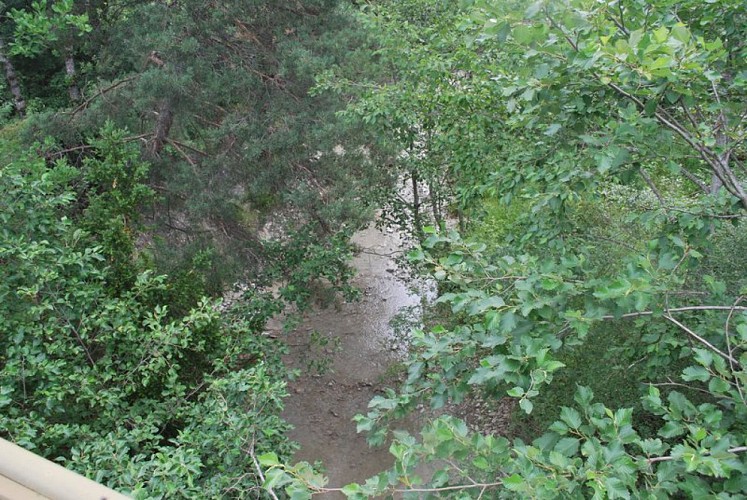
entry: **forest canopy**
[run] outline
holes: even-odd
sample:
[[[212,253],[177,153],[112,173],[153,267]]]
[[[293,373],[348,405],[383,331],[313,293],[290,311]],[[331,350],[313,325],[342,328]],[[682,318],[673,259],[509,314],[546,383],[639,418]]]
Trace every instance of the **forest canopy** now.
[[[4,74],[2,96],[0,275],[0,435],[100,482],[138,497],[261,497],[262,471],[255,457],[270,450],[288,459],[294,447],[285,436],[288,425],[279,418],[288,375],[281,361],[284,345],[265,334],[265,322],[282,310],[289,318],[307,307],[320,285],[352,296],[349,235],[367,219],[371,205],[360,194],[375,178],[369,167],[381,150],[356,124],[335,117],[345,104],[340,96],[309,93],[323,68],[345,65],[371,44],[369,35],[358,27],[349,9],[333,1],[283,2],[75,2],[71,0],[8,1],[0,4],[0,51]],[[335,147],[345,149],[345,156],[331,153]]]
[[[38,0],[1,2],[0,59],[5,76],[0,103],[0,203],[0,435],[135,497],[305,497],[336,492],[356,499],[402,493],[409,498],[740,498],[747,495],[747,285],[744,224],[747,207],[747,4],[739,0],[475,0],[176,2]],[[373,445],[390,441],[394,467],[359,484],[327,485],[323,474],[307,463],[292,464],[286,424],[279,418],[287,377],[281,358],[285,345],[263,333],[267,320],[279,313],[303,313],[320,285],[353,299],[350,236],[379,212],[381,222],[413,235],[407,266],[411,273],[435,280],[437,296],[412,334],[402,383],[375,397],[355,422]],[[483,435],[452,415],[436,417],[415,435],[396,430],[396,419],[423,405],[440,410],[468,399],[516,402],[511,435]],[[238,282],[245,284],[232,304],[220,299]]]
[[[426,188],[426,197],[408,204],[393,199],[384,212],[409,225],[422,242],[410,254],[411,264],[437,281],[439,293],[431,323],[414,332],[404,385],[373,400],[356,422],[374,444],[383,442],[393,418],[409,412],[425,401],[435,408],[477,396],[489,401],[512,397],[519,407],[514,436],[479,435],[459,420],[445,415],[424,428],[418,437],[397,431],[390,449],[396,461],[391,471],[342,489],[351,499],[407,491],[413,497],[602,498],[739,497],[745,494],[745,349],[746,344],[744,234],[746,50],[744,43],[747,9],[742,1],[460,1],[370,2],[363,19],[380,34],[380,55],[393,76],[389,81],[354,82],[332,72],[323,84],[339,91],[364,88],[346,114],[372,124],[407,152],[396,164],[401,175]],[[293,468],[275,466],[292,485],[325,491],[301,479]],[[422,477],[423,463],[437,470]]]

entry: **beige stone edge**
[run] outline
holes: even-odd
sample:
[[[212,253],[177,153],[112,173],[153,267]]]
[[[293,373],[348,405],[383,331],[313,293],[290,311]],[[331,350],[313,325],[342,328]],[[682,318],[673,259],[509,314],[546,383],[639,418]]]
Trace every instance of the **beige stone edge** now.
[[[0,440],[0,500],[54,499],[59,500],[124,500],[128,497],[43,458],[1,438]]]

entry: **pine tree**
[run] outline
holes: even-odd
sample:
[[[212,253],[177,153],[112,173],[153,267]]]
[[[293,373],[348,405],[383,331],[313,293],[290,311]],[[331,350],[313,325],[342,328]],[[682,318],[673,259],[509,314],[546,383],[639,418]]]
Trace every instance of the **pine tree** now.
[[[355,187],[370,174],[370,139],[335,115],[345,102],[338,94],[310,95],[317,73],[348,62],[368,43],[348,9],[330,0],[302,2],[290,1],[150,3],[136,6],[108,31],[107,40],[95,55],[99,84],[76,109],[45,118],[39,129],[60,139],[59,150],[79,150],[88,136],[108,119],[133,132],[129,139],[142,142],[144,155],[154,166],[151,182],[161,199],[151,212],[153,227],[162,242],[188,256],[212,246],[219,251],[221,267],[262,268],[267,247],[257,235],[270,218],[283,235],[299,234],[310,241],[323,241],[342,228],[351,228],[360,223],[365,201]]]

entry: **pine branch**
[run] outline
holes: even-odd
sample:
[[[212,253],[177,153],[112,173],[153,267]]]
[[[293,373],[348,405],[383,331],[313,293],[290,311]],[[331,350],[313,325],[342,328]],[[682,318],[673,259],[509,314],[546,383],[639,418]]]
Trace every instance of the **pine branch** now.
[[[100,90],[92,96],[86,100],[73,110],[69,112],[63,113],[70,115],[70,121],[78,113],[82,111],[88,107],[94,100],[108,92],[109,92],[117,88],[138,78],[141,75],[133,75],[133,76],[126,78],[115,83],[105,88]]]

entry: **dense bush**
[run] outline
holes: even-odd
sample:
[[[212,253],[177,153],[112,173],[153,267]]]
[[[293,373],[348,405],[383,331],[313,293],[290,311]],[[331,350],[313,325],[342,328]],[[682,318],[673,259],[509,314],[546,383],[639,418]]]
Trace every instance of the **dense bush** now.
[[[241,308],[223,312],[219,301],[204,298],[192,302],[186,312],[176,313],[158,299],[169,295],[170,280],[143,267],[135,258],[133,210],[138,201],[140,166],[110,138],[94,144],[96,153],[82,173],[60,160],[51,166],[31,153],[1,168],[0,199],[4,200],[0,236],[0,387],[0,435],[111,486],[144,497],[169,495],[257,497],[258,475],[252,457],[263,450],[290,451],[282,435],[287,426],[278,418],[285,392],[279,347],[260,334],[266,319],[277,310],[270,298],[247,296]],[[82,188],[89,195],[85,198],[71,188]],[[82,211],[76,204],[84,199],[88,202]]]

